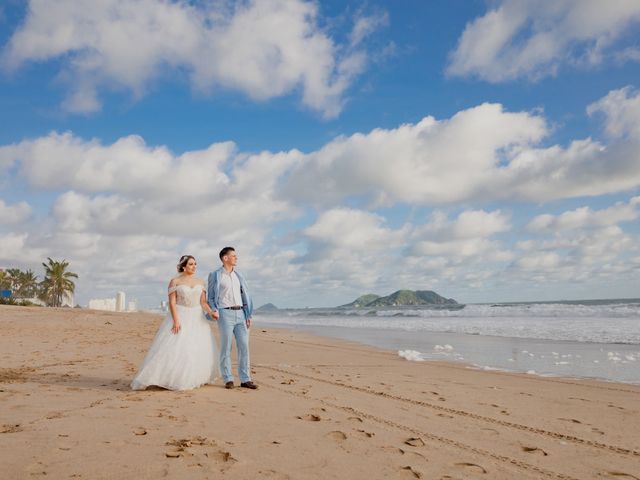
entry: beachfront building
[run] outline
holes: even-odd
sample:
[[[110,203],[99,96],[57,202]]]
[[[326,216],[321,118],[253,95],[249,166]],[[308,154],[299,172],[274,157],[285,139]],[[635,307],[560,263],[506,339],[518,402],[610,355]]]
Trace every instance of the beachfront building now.
[[[116,311],[117,311],[121,312],[126,311],[126,305],[125,301],[126,297],[125,298],[125,293],[121,291],[118,291],[116,295]]]
[[[111,311],[116,311],[116,300],[113,298],[106,298],[104,299],[91,299],[88,305],[90,309],[98,310]]]
[[[135,312],[138,310],[137,305],[137,301],[135,300],[131,300],[133,301],[129,301],[128,304],[127,311],[131,312]]]

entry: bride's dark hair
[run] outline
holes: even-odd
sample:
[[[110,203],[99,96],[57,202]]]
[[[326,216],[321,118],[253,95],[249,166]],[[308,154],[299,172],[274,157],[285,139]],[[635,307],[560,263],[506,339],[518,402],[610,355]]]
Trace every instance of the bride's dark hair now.
[[[186,266],[189,260],[193,258],[194,262],[196,261],[195,257],[194,257],[190,255],[184,255],[182,256],[181,256],[177,265],[177,271],[180,273],[184,272]]]

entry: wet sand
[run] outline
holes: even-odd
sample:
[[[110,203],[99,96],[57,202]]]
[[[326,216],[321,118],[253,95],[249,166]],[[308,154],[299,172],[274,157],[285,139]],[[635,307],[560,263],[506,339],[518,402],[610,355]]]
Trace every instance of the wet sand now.
[[[12,307],[0,307],[0,456],[4,479],[55,478],[116,479],[174,478],[189,479],[306,478],[543,479],[640,479],[640,386],[472,370],[459,363],[408,362],[392,352],[343,341],[254,325],[251,336],[252,371],[260,390],[225,390],[220,383],[185,392],[154,390],[133,393],[128,387],[162,318],[146,314],[121,314],[83,310]]]

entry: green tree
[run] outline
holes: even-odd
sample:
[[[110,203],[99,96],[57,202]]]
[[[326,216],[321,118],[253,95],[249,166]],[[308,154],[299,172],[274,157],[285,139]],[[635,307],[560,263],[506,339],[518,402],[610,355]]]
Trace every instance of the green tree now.
[[[62,301],[66,293],[74,293],[75,289],[75,284],[72,279],[79,276],[75,273],[67,271],[69,264],[66,260],[60,261],[54,261],[49,256],[48,263],[42,264],[45,269],[45,277],[41,284],[41,298],[50,306],[58,307],[62,305]]]
[[[13,293],[15,296],[15,292],[18,288],[19,284],[19,278],[21,273],[22,273],[20,269],[14,268],[8,268],[6,271],[8,283],[8,287]]]
[[[10,281],[9,276],[7,272],[3,270],[0,270],[0,290],[5,290],[10,289]]]
[[[30,298],[34,297],[37,293],[39,288],[39,284],[37,275],[31,270],[25,271],[20,271],[17,277],[14,294],[15,298]]]

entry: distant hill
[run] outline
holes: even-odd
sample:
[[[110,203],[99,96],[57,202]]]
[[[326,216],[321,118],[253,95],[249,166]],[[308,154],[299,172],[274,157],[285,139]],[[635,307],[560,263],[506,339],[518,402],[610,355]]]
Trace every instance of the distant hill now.
[[[274,311],[279,310],[278,307],[271,303],[266,303],[268,304],[265,304],[256,309],[256,311],[263,312],[270,311]]]
[[[433,291],[423,291],[399,290],[389,295],[382,297],[375,295],[364,295],[360,297],[353,302],[349,304],[341,306],[341,308],[375,307],[396,306],[431,305],[457,305],[458,303],[453,299],[448,299],[439,295]]]
[[[352,302],[348,304],[342,305],[337,308],[355,308],[364,307],[375,300],[382,297],[375,294],[366,294],[359,297]]]

